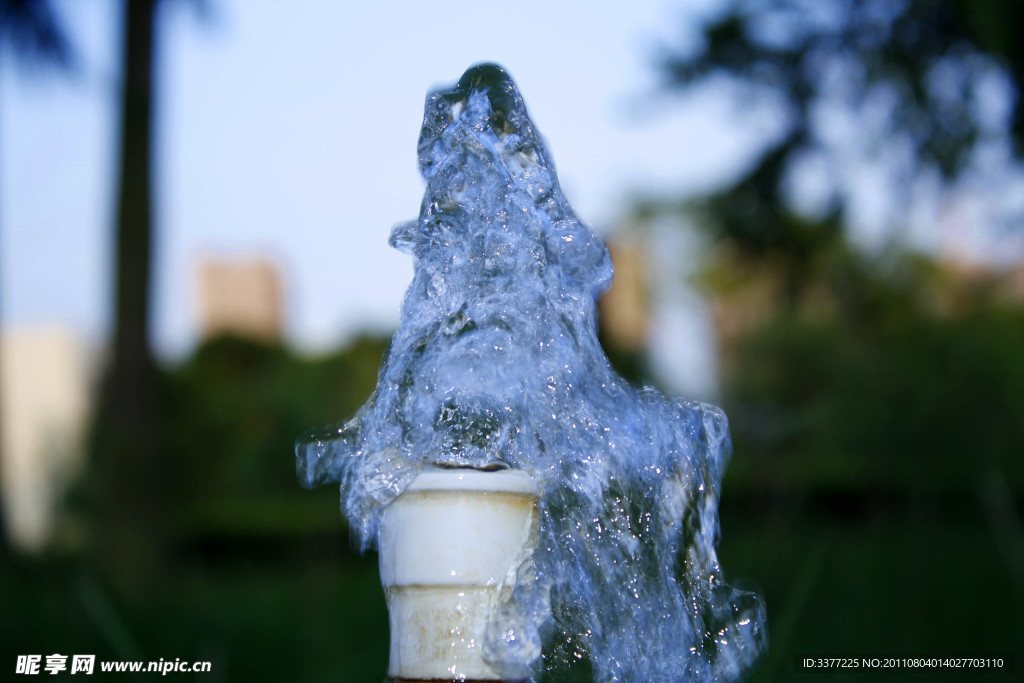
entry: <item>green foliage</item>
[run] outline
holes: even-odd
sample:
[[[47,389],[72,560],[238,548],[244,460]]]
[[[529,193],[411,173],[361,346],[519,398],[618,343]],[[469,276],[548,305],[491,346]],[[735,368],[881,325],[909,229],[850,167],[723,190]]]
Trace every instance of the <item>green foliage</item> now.
[[[345,349],[318,357],[302,356],[282,346],[237,338],[221,338],[203,344],[184,362],[158,374],[158,424],[151,438],[151,450],[137,456],[138,466],[159,483],[157,499],[148,503],[167,507],[167,527],[137,524],[160,548],[159,560],[143,575],[135,575],[136,566],[87,552],[11,558],[11,563],[0,563],[0,594],[6,608],[0,622],[4,658],[12,662],[19,653],[94,653],[98,660],[209,660],[217,680],[380,681],[387,662],[387,616],[374,555],[357,556],[350,548],[334,487],[313,491],[300,489],[294,469],[294,439],[304,431],[351,416],[373,390],[386,341],[362,337]],[[80,515],[94,515],[94,508],[83,503]]]
[[[1024,75],[1024,49],[1018,35],[1024,16],[1024,6],[1017,0],[909,0],[903,3],[886,0],[732,0],[702,27],[700,48],[668,50],[662,65],[669,87],[679,89],[724,75],[747,100],[780,102],[786,117],[784,128],[755,165],[728,189],[709,199],[722,219],[720,227],[726,234],[757,246],[794,239],[791,222],[778,219],[780,208],[788,205],[787,175],[807,159],[829,159],[829,190],[821,215],[839,216],[847,213],[849,198],[837,180],[851,161],[850,149],[857,149],[881,164],[906,163],[891,178],[897,190],[907,195],[916,180],[935,171],[951,185],[968,174],[976,154],[983,146],[1014,141],[1019,154],[1024,138],[1024,109],[1017,100]],[[842,153],[830,148],[824,123],[836,120],[836,110],[859,117],[856,132],[847,134]]]
[[[909,189],[925,169],[937,169],[950,183],[965,174],[980,144],[1024,139],[1024,107],[1013,100],[1003,120],[993,110],[998,99],[977,89],[984,79],[1001,72],[1014,98],[1024,77],[1024,47],[1011,36],[1024,18],[1024,5],[1013,0],[961,1],[732,0],[702,27],[703,44],[695,51],[668,55],[663,66],[673,88],[724,75],[748,96],[768,96],[784,103],[787,127],[749,171],[724,190],[681,207],[714,239],[719,259],[705,279],[727,310],[748,322],[726,342],[724,392],[739,452],[731,477],[803,488],[820,484],[850,488],[975,486],[965,471],[1005,473],[1018,489],[1024,481],[1016,453],[1024,439],[1024,423],[1018,417],[1024,403],[1024,314],[1020,301],[1002,296],[995,277],[978,283],[929,259],[895,252],[867,257],[850,246],[846,234],[849,197],[835,190],[819,215],[802,215],[792,204],[785,185],[796,165],[828,146],[822,137],[823,106],[855,111],[867,101],[887,102],[884,122],[849,144],[875,147],[878,158],[909,147],[916,168],[908,168],[892,191],[897,203],[909,204]],[[656,213],[680,207],[646,206],[637,213]]]
[[[211,672],[194,678],[224,681],[344,681],[378,683],[384,679],[388,658],[387,615],[375,557],[312,560],[294,552],[257,563],[208,559],[201,570],[179,563],[161,579],[159,589],[128,599],[117,581],[99,579],[87,565],[63,561],[34,562],[24,559],[0,565],[0,591],[5,607],[0,623],[0,656],[13,667],[18,654],[96,654],[96,675],[103,660],[211,662]],[[154,674],[122,675],[125,680],[145,680]],[[192,680],[186,675],[177,674],[178,680]]]
[[[50,65],[65,70],[72,70],[76,64],[76,55],[50,0],[0,0],[0,44],[9,43],[13,49],[14,54],[19,60],[27,65]]]
[[[962,95],[973,95],[971,80],[989,59],[1001,66],[1018,85],[1024,72],[1024,51],[1016,37],[1024,12],[1017,0],[954,1],[918,0],[896,3],[885,0],[810,2],[803,0],[733,0],[719,16],[704,27],[705,47],[698,56],[674,55],[666,59],[666,68],[675,83],[686,84],[718,72],[739,78],[751,87],[762,87],[780,93],[792,107],[795,124],[791,135],[805,141],[813,105],[831,88],[830,77],[840,73],[852,79],[841,87],[864,93],[882,85],[901,100],[893,134],[913,137],[922,156],[950,175],[960,169],[980,131],[977,103]],[[1024,133],[1024,111],[1015,106],[1011,126],[1018,140]]]
[[[171,371],[169,399],[164,415],[168,442],[177,462],[176,488],[181,499],[194,500],[209,496],[247,498],[294,493],[297,487],[294,460],[294,440],[305,431],[350,417],[372,392],[386,343],[380,339],[359,339],[348,349],[317,358],[299,357],[284,347],[245,339],[225,337],[203,344],[184,365]]]
[[[1024,485],[1024,471],[1019,456],[1024,430],[1020,416],[1024,401],[1024,306],[1002,300],[997,292],[975,287],[921,258],[902,257],[887,268],[871,265],[849,251],[815,276],[815,295],[770,316],[739,339],[731,359],[725,390],[739,452],[755,460],[757,481],[791,485],[824,484],[846,488],[881,487],[944,489],[972,488],[988,471],[1000,471],[1019,487]]]
[[[712,238],[711,264],[702,275],[720,317],[723,404],[729,416],[736,448],[723,485],[721,561],[729,577],[750,577],[759,584],[767,603],[772,649],[753,680],[789,679],[796,654],[929,653],[971,652],[1010,655],[1024,633],[1014,615],[1024,606],[1024,546],[1019,503],[1024,495],[1024,300],[996,271],[970,271],[895,249],[868,255],[852,247],[847,236],[853,195],[839,187],[851,161],[899,166],[886,191],[895,206],[911,206],[914,184],[933,173],[949,188],[974,177],[977,152],[1024,142],[1024,107],[1015,99],[1024,80],[1024,44],[1018,38],[1024,6],[1015,0],[864,0],[732,0],[703,27],[701,48],[667,56],[662,69],[673,89],[724,76],[746,98],[781,103],[786,123],[749,170],[729,186],[696,202],[640,206],[637,218],[682,211]],[[827,186],[824,202],[802,213],[791,194],[794,171],[810,158]],[[837,152],[822,125],[845,115],[857,122],[868,108],[875,107],[875,125],[846,130]],[[980,84],[1005,83],[1008,111]],[[886,227],[898,234],[908,217],[898,209]],[[986,175],[985,185],[1009,177],[1009,164]],[[1020,231],[1020,221],[1001,216],[1003,229]]]

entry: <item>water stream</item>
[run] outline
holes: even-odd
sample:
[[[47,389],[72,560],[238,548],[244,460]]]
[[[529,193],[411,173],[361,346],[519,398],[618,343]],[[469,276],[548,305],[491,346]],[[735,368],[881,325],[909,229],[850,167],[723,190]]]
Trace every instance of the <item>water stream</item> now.
[[[578,220],[559,187],[554,167],[514,82],[501,67],[484,64],[469,69],[455,86],[428,94],[417,154],[427,187],[418,219],[395,227],[389,243],[415,258],[415,273],[374,394],[351,420],[302,437],[296,448],[298,475],[305,486],[340,482],[343,511],[363,548],[374,547],[381,513],[424,467],[520,468],[531,473],[539,484],[540,544],[532,559],[519,568],[515,587],[491,617],[484,649],[486,661],[508,678],[533,677],[571,661],[589,659],[596,680],[646,681],[719,680],[740,677],[766,648],[765,610],[759,597],[725,584],[717,558],[719,485],[732,448],[725,414],[713,405],[666,398],[653,389],[632,387],[614,372],[597,340],[595,300],[612,282],[612,265],[604,242]]]

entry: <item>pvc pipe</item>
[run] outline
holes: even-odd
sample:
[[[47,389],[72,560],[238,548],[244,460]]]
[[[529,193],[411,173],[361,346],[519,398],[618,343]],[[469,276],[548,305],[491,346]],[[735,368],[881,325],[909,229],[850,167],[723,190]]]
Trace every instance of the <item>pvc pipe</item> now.
[[[380,572],[389,612],[391,634],[388,676],[393,679],[476,680],[501,680],[501,676],[483,659],[483,639],[488,615],[505,593],[515,585],[516,571],[537,545],[537,494],[534,480],[525,472],[514,470],[437,469],[424,471],[383,513],[379,538]]]

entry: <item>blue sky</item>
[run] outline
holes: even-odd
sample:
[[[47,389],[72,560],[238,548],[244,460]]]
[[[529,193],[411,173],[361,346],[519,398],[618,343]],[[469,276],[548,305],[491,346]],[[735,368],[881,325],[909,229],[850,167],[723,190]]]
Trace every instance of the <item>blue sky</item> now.
[[[386,246],[391,227],[416,215],[424,187],[416,171],[415,148],[426,92],[434,86],[455,81],[473,62],[501,62],[516,79],[539,130],[548,141],[566,193],[584,222],[609,235],[637,194],[692,193],[712,186],[740,168],[771,123],[748,120],[739,127],[726,99],[704,91],[682,100],[658,91],[655,45],[687,42],[687,21],[715,2],[538,2],[364,3],[210,0],[208,17],[198,16],[190,2],[164,3],[158,53],[156,245],[154,340],[164,356],[189,350],[196,335],[194,267],[201,255],[271,254],[286,272],[287,338],[305,348],[326,348],[363,329],[385,330],[394,325],[412,271],[410,259]],[[110,0],[62,1],[55,4],[82,59],[72,76],[17,71],[6,57],[0,65],[0,314],[7,325],[57,324],[69,327],[98,343],[108,324],[112,226],[120,3]]]

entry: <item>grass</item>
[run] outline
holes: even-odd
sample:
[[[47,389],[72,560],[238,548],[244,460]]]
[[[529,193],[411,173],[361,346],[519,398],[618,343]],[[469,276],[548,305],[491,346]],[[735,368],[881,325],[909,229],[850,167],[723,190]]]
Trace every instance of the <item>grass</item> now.
[[[1012,662],[1024,640],[1024,626],[1016,616],[1024,605],[1024,587],[1001,559],[994,529],[966,503],[962,509],[927,513],[913,509],[872,518],[840,519],[805,514],[731,515],[725,507],[720,557],[727,579],[743,576],[758,583],[767,603],[771,644],[769,653],[750,680],[769,681],[809,678],[793,667],[798,656],[1005,656],[1018,671],[1023,662]],[[864,671],[811,674],[813,680],[864,679]],[[965,679],[965,671],[928,671],[927,680]],[[981,672],[983,680],[999,679],[999,673]],[[913,674],[904,670],[891,675],[899,681]],[[883,674],[872,671],[871,680]]]
[[[285,680],[379,682],[384,679],[387,655],[387,616],[374,555],[357,556],[349,550],[344,531],[299,535],[287,524],[266,524],[260,534],[202,541],[172,560],[141,595],[129,596],[117,582],[102,578],[80,559],[55,557],[5,562],[0,569],[0,594],[3,600],[0,634],[9,667],[17,654],[96,654],[99,659],[210,660],[214,668],[203,681]],[[795,656],[1007,656],[1016,675],[1024,662],[1012,661],[1024,640],[1024,625],[1017,617],[1024,607],[1024,593],[1018,575],[1000,551],[999,525],[990,523],[979,501],[965,499],[957,509],[911,508],[847,517],[792,505],[752,509],[731,506],[723,500],[723,536],[719,554],[728,581],[749,580],[767,601],[771,647],[751,680],[864,680],[865,671],[804,674],[794,668]],[[928,680],[1000,679],[998,672],[932,671],[914,674]],[[562,670],[554,680],[576,679],[572,671]],[[912,675],[904,670],[889,677],[899,681]],[[871,671],[870,680],[885,676]]]

